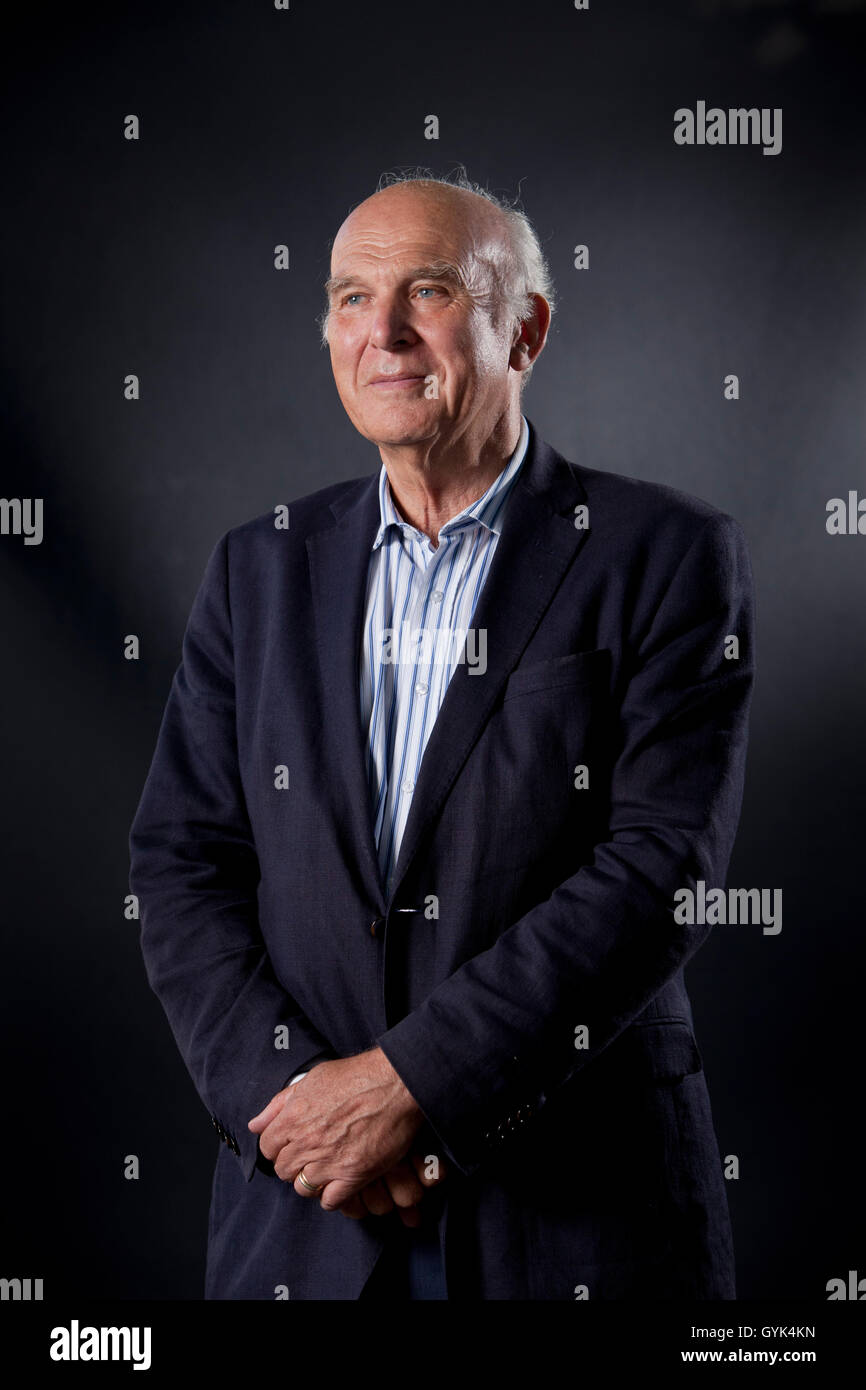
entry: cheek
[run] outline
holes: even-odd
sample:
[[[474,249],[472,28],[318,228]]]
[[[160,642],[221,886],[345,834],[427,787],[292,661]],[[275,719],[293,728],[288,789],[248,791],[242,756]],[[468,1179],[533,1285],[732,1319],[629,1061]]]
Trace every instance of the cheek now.
[[[447,343],[436,346],[436,357],[439,365],[438,369],[442,380],[456,386],[471,379],[478,374],[479,347],[469,339],[456,341],[452,339]]]
[[[346,332],[342,332],[329,341],[329,345],[332,367],[335,375],[340,375],[344,380],[352,378],[357,372],[364,345],[364,341],[360,335],[353,335]]]
[[[455,345],[455,360],[459,361],[461,374],[468,378],[480,379],[499,373],[503,349],[500,340],[491,331],[487,330],[470,335]]]
[[[508,363],[508,346],[501,340],[491,335],[481,340],[478,345],[477,362],[477,368],[478,374],[487,377],[500,376]]]

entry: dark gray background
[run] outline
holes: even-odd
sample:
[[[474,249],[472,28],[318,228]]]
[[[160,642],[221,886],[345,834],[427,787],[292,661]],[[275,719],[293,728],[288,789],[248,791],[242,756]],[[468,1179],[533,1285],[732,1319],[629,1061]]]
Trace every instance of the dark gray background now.
[[[136,924],[124,921],[128,835],[191,604],[211,547],[228,527],[328,483],[376,470],[379,456],[345,419],[316,330],[330,237],[386,169],[424,162],[445,173],[458,162],[497,192],[520,192],[550,258],[561,307],[524,405],[545,438],[575,461],[673,485],[707,499],[741,520],[751,546],[758,598],[758,670],[745,805],[729,883],[784,889],[783,932],[719,926],[690,969],[689,980],[722,1152],[740,1155],[741,1177],[729,1185],[742,1297],[824,1299],[826,1280],[866,1266],[861,1214],[864,579],[865,537],[828,537],[826,499],[864,487],[864,215],[861,3],[601,3],[579,14],[567,0],[423,6],[301,4],[283,14],[262,3],[37,8],[5,30],[2,301],[3,495],[45,498],[43,545],[1,536],[4,976],[4,1275],[44,1277],[46,1296],[201,1297],[210,1175],[217,1142],[144,976]],[[783,150],[676,147],[672,112],[697,103],[783,108]],[[127,372],[141,376],[142,400],[127,404],[121,391]],[[141,661],[123,660],[124,634],[140,634]],[[273,270],[273,246],[290,245],[291,271]],[[591,270],[572,269],[572,247],[590,245]],[[128,112],[142,119],[138,144],[121,138]],[[722,378],[738,373],[742,399],[723,400]],[[140,1156],[140,1181],[123,1180],[124,1155]],[[423,139],[425,115],[439,114],[440,141]]]

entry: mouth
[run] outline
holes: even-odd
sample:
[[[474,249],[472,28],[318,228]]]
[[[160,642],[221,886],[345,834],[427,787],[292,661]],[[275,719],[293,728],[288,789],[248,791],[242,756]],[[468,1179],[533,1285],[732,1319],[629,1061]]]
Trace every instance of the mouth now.
[[[374,379],[367,384],[379,389],[405,389],[425,382],[425,375],[407,375],[382,377]]]

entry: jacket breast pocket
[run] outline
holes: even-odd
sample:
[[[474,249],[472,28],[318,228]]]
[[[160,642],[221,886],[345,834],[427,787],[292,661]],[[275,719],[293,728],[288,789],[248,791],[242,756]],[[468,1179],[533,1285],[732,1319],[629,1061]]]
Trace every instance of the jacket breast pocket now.
[[[507,681],[503,696],[503,702],[531,694],[568,687],[591,686],[606,680],[610,667],[610,652],[604,648],[591,651],[571,653],[537,662],[524,663],[515,670]]]
[[[570,653],[521,666],[513,672],[463,770],[458,790],[463,824],[487,828],[476,836],[476,873],[500,874],[507,865],[546,866],[565,877],[579,868],[583,849],[601,830],[608,786],[609,650]],[[491,834],[493,817],[499,830]]]

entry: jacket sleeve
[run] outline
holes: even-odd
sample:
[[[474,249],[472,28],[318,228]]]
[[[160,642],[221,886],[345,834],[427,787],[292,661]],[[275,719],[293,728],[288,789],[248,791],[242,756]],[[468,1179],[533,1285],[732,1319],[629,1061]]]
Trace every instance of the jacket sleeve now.
[[[742,530],[732,518],[716,512],[690,540],[643,638],[637,638],[618,712],[607,836],[585,865],[431,992],[422,1004],[376,1039],[420,1106],[453,1163],[468,1176],[490,1155],[489,1132],[518,1106],[521,1116],[534,1113],[631,1023],[704,941],[710,927],[677,922],[674,893],[703,879],[708,887],[723,886],[740,812],[753,670],[753,603],[750,565]],[[575,1048],[575,1028],[587,1025],[589,1047]],[[739,658],[725,658],[727,637],[738,638]]]
[[[276,978],[260,931],[257,906],[259,866],[239,772],[231,618],[228,595],[228,534],[214,548],[185,631],[181,663],[173,679],[154,755],[130,833],[130,888],[139,898],[141,945],[150,985],[162,1003],[186,1066],[220,1136],[239,1157],[248,1182],[256,1166],[272,1172],[246,1123],[286,1084],[287,1073],[334,1053]],[[276,1046],[279,1026],[287,1028],[288,1050]]]

